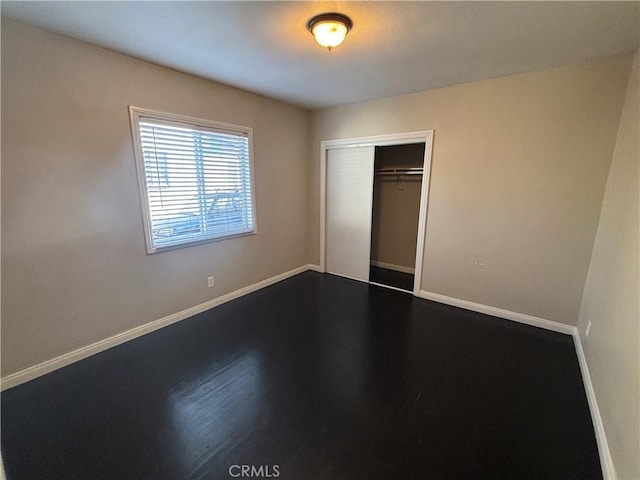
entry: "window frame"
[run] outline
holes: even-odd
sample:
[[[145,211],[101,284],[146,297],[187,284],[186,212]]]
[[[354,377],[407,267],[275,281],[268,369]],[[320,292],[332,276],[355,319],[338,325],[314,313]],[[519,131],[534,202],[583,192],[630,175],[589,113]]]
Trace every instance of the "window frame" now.
[[[130,124],[134,150],[134,161],[136,168],[137,179],[146,248],[147,254],[153,254],[236,238],[258,234],[254,168],[253,129],[248,127],[177,114],[157,111],[129,105]],[[146,175],[144,164],[144,157],[140,132],[140,123],[141,119],[146,119],[176,124],[181,124],[187,127],[226,134],[232,134],[246,136],[248,141],[249,169],[249,178],[253,227],[251,231],[213,237],[198,239],[178,244],[163,246],[153,246],[153,232],[151,218]]]

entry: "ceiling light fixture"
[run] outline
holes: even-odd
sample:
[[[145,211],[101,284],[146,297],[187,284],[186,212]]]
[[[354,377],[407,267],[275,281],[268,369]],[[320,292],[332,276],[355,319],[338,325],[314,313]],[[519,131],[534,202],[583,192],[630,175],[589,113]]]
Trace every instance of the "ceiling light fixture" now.
[[[342,43],[347,33],[351,30],[353,23],[350,18],[342,14],[336,13],[325,13],[313,17],[307,23],[307,28],[315,38],[317,43],[331,51],[335,47]]]

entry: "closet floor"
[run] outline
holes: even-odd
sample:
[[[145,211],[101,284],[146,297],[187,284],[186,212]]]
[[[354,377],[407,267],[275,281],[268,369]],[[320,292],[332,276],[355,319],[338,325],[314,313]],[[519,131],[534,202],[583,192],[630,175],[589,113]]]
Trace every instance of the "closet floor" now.
[[[370,269],[370,281],[373,282],[398,288],[412,292],[414,283],[414,275],[412,274],[404,273],[379,267],[371,266]]]

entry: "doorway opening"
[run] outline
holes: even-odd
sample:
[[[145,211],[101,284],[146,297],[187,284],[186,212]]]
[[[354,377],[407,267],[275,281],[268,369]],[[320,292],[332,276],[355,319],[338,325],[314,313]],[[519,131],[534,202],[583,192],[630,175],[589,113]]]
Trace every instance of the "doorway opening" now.
[[[381,146],[375,146],[373,197],[369,281],[373,283],[397,288],[411,293],[414,288],[416,255],[421,197],[425,143],[408,144]]]

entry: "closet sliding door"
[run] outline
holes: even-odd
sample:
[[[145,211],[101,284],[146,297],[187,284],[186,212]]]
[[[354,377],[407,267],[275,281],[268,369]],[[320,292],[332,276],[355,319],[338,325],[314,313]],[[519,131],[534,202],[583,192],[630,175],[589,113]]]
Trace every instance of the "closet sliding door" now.
[[[369,281],[374,163],[374,147],[353,147],[349,148],[335,148],[327,151],[326,177],[326,268],[327,272],[363,281]]]

